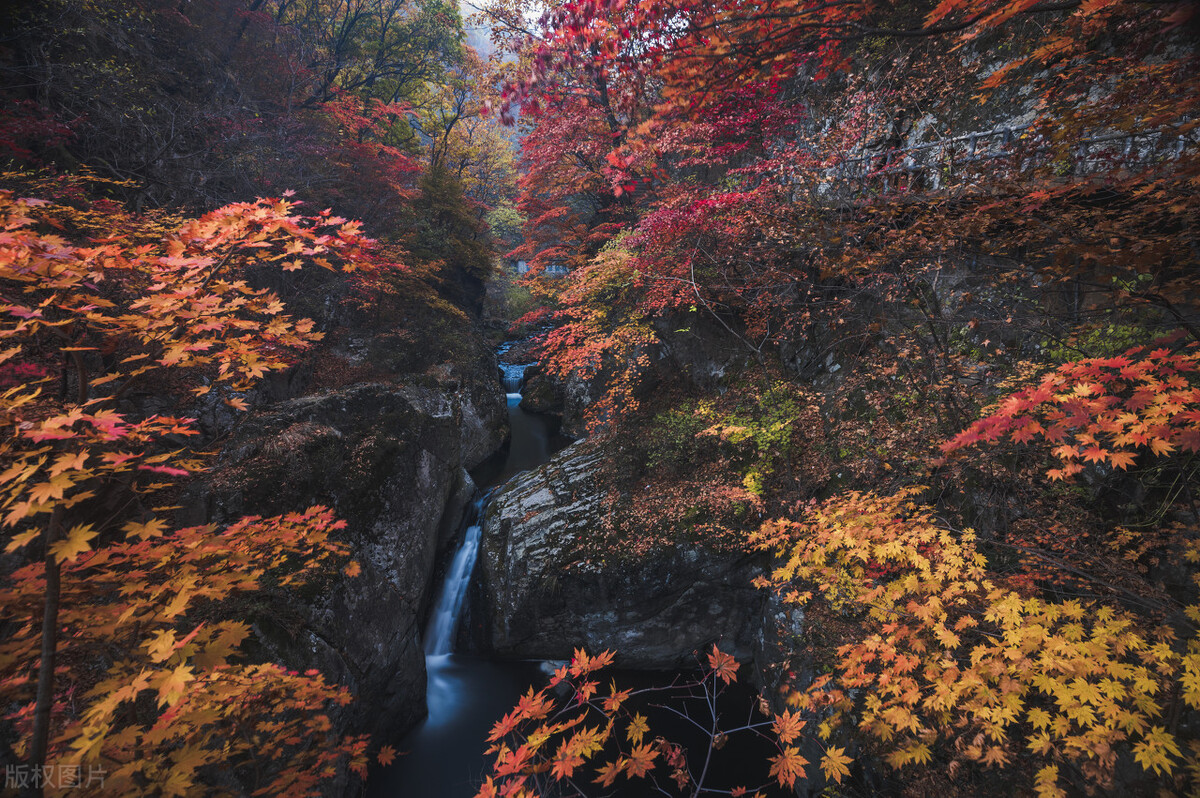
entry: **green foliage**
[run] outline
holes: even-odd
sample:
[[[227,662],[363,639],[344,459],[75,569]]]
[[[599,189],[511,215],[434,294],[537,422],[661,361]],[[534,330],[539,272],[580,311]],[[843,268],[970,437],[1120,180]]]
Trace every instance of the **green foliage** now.
[[[527,219],[510,203],[505,202],[492,209],[484,216],[493,238],[510,248],[516,247],[522,241],[522,230]]]
[[[700,444],[698,435],[706,425],[704,418],[705,409],[711,412],[711,402],[686,401],[679,406],[657,414],[653,421],[650,433],[647,463],[651,469],[665,467],[674,472],[683,471],[697,456]]]
[[[1114,357],[1134,347],[1149,345],[1158,335],[1151,326],[1124,321],[1116,321],[1105,324],[1082,328],[1064,340],[1049,340],[1043,343],[1042,355],[1051,363],[1066,363],[1086,357]]]
[[[688,401],[655,417],[649,437],[648,465],[652,468],[664,467],[677,474],[694,468],[698,457],[713,456],[725,458],[739,474],[743,487],[756,496],[763,497],[767,481],[781,463],[791,458],[795,451],[797,423],[809,405],[797,388],[783,382],[775,382],[764,388],[753,387],[734,392],[734,396],[720,401],[708,400]]]

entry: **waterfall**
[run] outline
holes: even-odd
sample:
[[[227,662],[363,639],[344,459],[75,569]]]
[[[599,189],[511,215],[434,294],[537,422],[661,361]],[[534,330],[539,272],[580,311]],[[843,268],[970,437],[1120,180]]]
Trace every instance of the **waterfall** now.
[[[520,407],[522,385],[527,364],[499,363],[499,375],[505,388],[511,439],[500,470],[478,477],[484,495],[476,497],[464,519],[460,540],[433,603],[424,636],[428,717],[400,746],[411,752],[369,782],[366,794],[372,798],[470,798],[478,792],[479,773],[486,767],[480,743],[494,723],[510,710],[535,677],[529,666],[494,662],[488,658],[455,652],[455,644],[477,560],[482,547],[482,522],[489,489],[501,485],[512,476],[545,463],[552,453],[551,430],[545,418],[523,411]],[[502,361],[511,345],[504,345],[497,354]]]
[[[442,584],[435,607],[427,626],[424,647],[426,656],[428,724],[435,727],[452,721],[465,698],[461,675],[456,669],[454,646],[463,607],[470,585],[481,542],[483,509],[486,499],[486,495],[477,497],[466,520],[467,527]],[[541,463],[547,458],[545,435],[529,435],[518,406],[526,364],[511,364],[501,362],[500,367],[508,400],[510,422],[514,428],[514,440],[501,478]],[[524,440],[528,436],[535,439],[533,445]]]
[[[462,543],[455,555],[442,586],[434,614],[430,620],[425,643],[425,652],[427,657],[447,655],[452,652],[463,604],[477,557],[481,536],[481,513],[484,497],[478,497],[473,504],[473,522],[467,527]]]

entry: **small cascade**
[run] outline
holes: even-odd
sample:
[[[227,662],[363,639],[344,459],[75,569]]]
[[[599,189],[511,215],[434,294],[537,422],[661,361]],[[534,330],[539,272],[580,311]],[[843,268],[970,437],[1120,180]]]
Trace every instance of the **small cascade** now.
[[[483,517],[487,496],[477,496],[465,520],[462,540],[446,573],[425,630],[424,647],[427,677],[426,694],[428,718],[400,744],[410,753],[367,784],[370,798],[467,798],[475,795],[485,765],[480,744],[493,724],[509,710],[535,678],[537,667],[518,663],[499,663],[454,651],[458,630],[481,546]],[[511,439],[501,470],[480,483],[485,490],[501,484],[516,474],[543,464],[552,453],[550,428],[544,418],[522,411],[520,404],[526,364],[498,363],[506,393]],[[509,347],[505,345],[497,354],[503,358]]]
[[[506,392],[510,396],[519,395],[521,390],[525,371],[529,364],[515,364],[501,363],[500,367],[503,373],[503,382]]]
[[[478,496],[473,503],[464,536],[443,582],[434,611],[429,621],[424,645],[427,677],[426,697],[430,724],[435,725],[453,717],[455,709],[463,699],[460,679],[455,677],[453,651],[460,618],[479,550],[482,528],[481,512],[486,496]]]

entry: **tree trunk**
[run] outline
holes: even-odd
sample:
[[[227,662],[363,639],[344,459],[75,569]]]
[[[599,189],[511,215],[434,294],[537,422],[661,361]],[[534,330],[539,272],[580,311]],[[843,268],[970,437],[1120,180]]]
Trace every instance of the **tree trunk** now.
[[[46,761],[53,698],[58,625],[57,619],[59,606],[61,582],[61,566],[50,550],[51,545],[58,540],[62,523],[62,507],[54,509],[44,534],[46,585],[41,644],[33,734],[29,758],[32,775],[31,783],[26,792],[26,796],[41,796],[43,792],[41,774]]]

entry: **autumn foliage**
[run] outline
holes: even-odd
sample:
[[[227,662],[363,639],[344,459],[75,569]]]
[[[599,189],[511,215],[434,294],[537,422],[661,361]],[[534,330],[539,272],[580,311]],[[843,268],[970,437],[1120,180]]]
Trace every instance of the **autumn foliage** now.
[[[1051,479],[1065,479],[1082,471],[1087,464],[1098,463],[1125,470],[1133,466],[1140,452],[1147,449],[1155,456],[1200,452],[1200,390],[1195,385],[1200,343],[1192,339],[1177,351],[1163,346],[1149,351],[1139,346],[1117,357],[1088,359],[1064,364],[1041,379],[1036,385],[1007,396],[992,412],[974,423],[942,447],[951,453],[972,445],[994,443],[1006,439],[1019,444],[1037,441],[1057,445],[1050,452],[1064,464],[1047,472]]]
[[[1196,138],[1197,61],[1190,4],[1056,3],[956,0],[904,6],[855,3],[614,2],[558,3],[543,15],[537,38],[521,39],[522,3],[492,3],[522,67],[512,70],[503,100],[525,128],[526,257],[571,264],[572,277],[548,290],[555,326],[544,335],[542,367],[561,387],[589,383],[591,428],[635,475],[613,489],[631,509],[611,557],[656,541],[664,519],[686,518],[718,547],[745,540],[776,563],[759,584],[806,617],[763,672],[773,710],[795,712],[804,728],[783,740],[772,774],[780,785],[918,794],[1188,792],[1196,779],[1196,454],[1200,447],[1197,382]],[[790,382],[804,409],[790,414],[797,435],[766,434],[773,404],[753,388],[765,374]],[[728,444],[758,438],[802,444],[803,455],[765,458],[764,480]],[[714,338],[743,354],[711,359],[716,378],[697,377],[678,364]],[[750,493],[741,518],[709,512],[739,476]],[[740,410],[734,396],[759,396],[759,413]]]
[[[0,196],[0,289],[3,293],[3,369],[8,378],[0,403],[4,429],[0,482],[7,553],[29,560],[8,577],[1,604],[9,630],[2,645],[0,687],[22,740],[16,752],[34,765],[95,767],[106,773],[104,793],[187,795],[213,788],[213,774],[233,770],[258,794],[307,794],[348,766],[364,770],[366,740],[335,735],[327,712],[351,699],[345,689],[328,684],[317,671],[301,674],[244,658],[239,651],[250,627],[232,608],[255,591],[287,588],[346,565],[346,548],[337,541],[340,524],[324,507],[272,518],[246,518],[227,526],[172,529],[170,500],[180,479],[203,469],[206,456],[187,444],[201,432],[186,410],[217,402],[242,412],[261,376],[286,367],[320,336],[311,320],[292,318],[274,293],[250,284],[261,270],[327,269],[353,281],[375,277],[391,266],[376,258],[355,224],[326,213],[301,217],[287,199],[235,204],[190,221],[156,241],[127,241],[116,210],[108,234],[79,245],[51,232],[72,211],[3,192]]]

